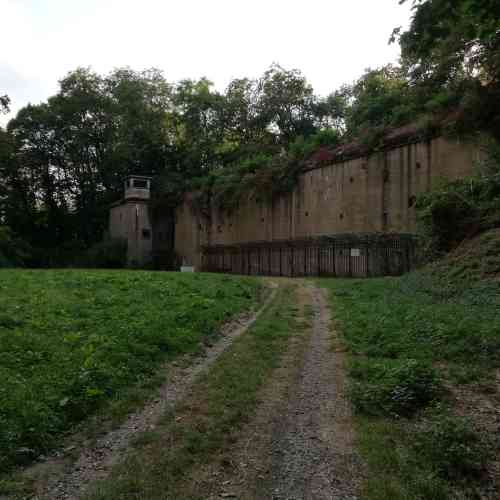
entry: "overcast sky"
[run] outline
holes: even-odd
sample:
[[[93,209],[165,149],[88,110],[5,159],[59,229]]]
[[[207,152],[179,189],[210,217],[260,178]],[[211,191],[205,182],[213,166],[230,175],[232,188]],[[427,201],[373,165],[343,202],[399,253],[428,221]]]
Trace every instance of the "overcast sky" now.
[[[153,67],[162,69],[169,81],[206,76],[221,90],[235,77],[259,77],[274,61],[288,69],[297,68],[303,72],[318,94],[325,95],[360,76],[366,68],[397,61],[399,54],[397,45],[388,46],[388,39],[394,27],[409,24],[411,1],[400,7],[397,0],[95,0],[0,0],[0,95],[6,93],[11,97],[13,113],[28,102],[39,103],[57,91],[58,80],[78,66],[89,66],[101,73],[106,73],[116,67],[128,65],[137,70]],[[0,116],[0,124],[5,124],[9,117]]]

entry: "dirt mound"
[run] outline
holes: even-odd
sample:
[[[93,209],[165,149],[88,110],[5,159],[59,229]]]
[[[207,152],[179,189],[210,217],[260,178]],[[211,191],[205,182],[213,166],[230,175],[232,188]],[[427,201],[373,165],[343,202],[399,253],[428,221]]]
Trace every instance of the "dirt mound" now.
[[[452,279],[472,281],[495,279],[500,279],[500,228],[495,228],[487,231],[475,237],[465,241],[444,258],[430,266],[429,270],[440,275],[445,275]]]

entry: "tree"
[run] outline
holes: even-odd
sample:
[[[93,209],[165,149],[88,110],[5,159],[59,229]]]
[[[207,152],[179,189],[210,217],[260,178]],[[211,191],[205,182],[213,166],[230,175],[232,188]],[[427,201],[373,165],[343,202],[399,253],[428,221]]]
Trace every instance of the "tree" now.
[[[414,0],[413,15],[409,29],[402,33],[399,28],[393,33],[392,40],[398,39],[401,46],[403,63],[413,83],[427,89],[428,96],[446,90],[453,93],[460,98],[460,107],[464,109],[464,116],[472,128],[482,127],[488,130],[500,141],[500,120],[498,111],[500,99],[500,3],[496,0]]]
[[[60,80],[58,92],[42,104],[21,109],[0,138],[0,154],[9,159],[0,164],[0,215],[16,233],[23,237],[44,256],[56,254],[61,249],[85,248],[100,240],[106,230],[109,205],[121,196],[123,178],[129,174],[146,174],[155,176],[154,206],[171,209],[187,190],[201,189],[208,197],[217,194],[226,202],[246,193],[271,193],[290,189],[303,160],[318,146],[336,146],[340,137],[339,129],[345,120],[346,98],[339,93],[323,99],[317,97],[303,75],[297,70],[286,70],[274,64],[260,79],[238,79],[231,82],[224,93],[216,91],[207,79],[185,80],[171,85],[156,68],[139,72],[123,67],[103,76],[87,68],[78,68]]]
[[[0,114],[4,113],[5,114],[9,112],[10,110],[10,106],[9,108],[10,103],[10,99],[8,95],[0,95]]]
[[[281,144],[287,144],[300,135],[305,136],[311,135],[316,129],[315,118],[315,98],[312,87],[308,83],[305,77],[297,70],[286,70],[278,65],[272,65],[270,69],[266,71],[258,83],[257,89],[259,94],[258,105],[258,112],[261,123],[274,132],[277,140]]]
[[[44,104],[24,107],[8,125],[8,132],[14,140],[15,158],[10,174],[18,186],[10,197],[12,207],[17,204],[17,210],[12,209],[7,217],[13,230],[27,233],[34,246],[48,248],[60,247],[64,242],[72,245],[88,246],[101,239],[107,225],[109,204],[120,196],[123,177],[130,173],[157,174],[166,169],[166,124],[165,115],[170,102],[169,87],[161,74],[155,70],[137,73],[127,68],[115,71],[105,78],[85,68],[79,68],[60,80],[60,90]],[[19,194],[25,191],[31,200],[30,211],[23,208],[24,198]],[[31,224],[25,225],[16,214],[30,214]]]
[[[400,125],[413,119],[417,113],[412,97],[411,89],[402,69],[391,64],[375,70],[368,69],[362,77],[351,86],[344,86],[342,92],[348,103],[345,113],[346,128],[350,139],[359,138],[375,131],[384,132],[387,128]]]

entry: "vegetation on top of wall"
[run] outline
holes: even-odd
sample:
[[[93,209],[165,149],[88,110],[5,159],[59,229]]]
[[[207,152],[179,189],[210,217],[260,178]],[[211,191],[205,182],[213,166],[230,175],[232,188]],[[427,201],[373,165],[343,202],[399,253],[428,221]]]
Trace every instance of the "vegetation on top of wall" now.
[[[457,247],[461,242],[491,228],[500,227],[500,148],[493,142],[489,146],[487,158],[478,165],[478,173],[473,176],[451,182],[444,181],[442,186],[430,192],[420,196],[417,202],[417,218],[420,232],[423,238],[427,255],[431,257],[442,255]]]

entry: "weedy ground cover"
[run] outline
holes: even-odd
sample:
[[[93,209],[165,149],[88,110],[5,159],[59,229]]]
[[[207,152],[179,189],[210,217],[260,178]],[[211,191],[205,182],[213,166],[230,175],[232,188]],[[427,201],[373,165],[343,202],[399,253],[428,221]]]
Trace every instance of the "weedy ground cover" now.
[[[224,453],[234,442],[242,425],[250,419],[258,403],[258,392],[264,383],[270,379],[288,345],[289,336],[305,331],[306,325],[297,321],[298,311],[294,289],[289,288],[279,288],[277,297],[250,329],[234,342],[230,349],[221,356],[209,371],[200,378],[188,398],[153,431],[138,439],[135,448],[122,464],[118,465],[107,480],[96,485],[86,498],[90,500],[135,499],[151,499],[206,498],[207,491],[202,494],[192,492],[191,488],[196,489],[200,467],[215,460],[224,460]]]
[[[388,278],[368,280],[322,280],[321,284],[330,289],[334,312],[350,355],[349,369],[351,398],[357,414],[361,446],[370,470],[364,494],[369,499],[453,499],[458,490],[461,498],[475,498],[489,453],[489,446],[467,415],[459,415],[453,407],[450,388],[463,384],[473,384],[474,391],[492,392],[496,390],[489,381],[495,380],[495,372],[500,366],[500,282],[493,280],[488,281],[459,279],[451,272],[437,274],[431,269],[410,274],[401,278]]]
[[[254,305],[262,291],[262,285],[256,279],[204,274],[188,274],[118,271],[61,270],[54,271],[0,270],[0,472],[18,462],[29,460],[53,446],[62,432],[83,419],[112,398],[120,398],[120,391],[149,380],[161,362],[183,353],[194,352],[201,348],[203,341],[212,341],[223,322]]]

